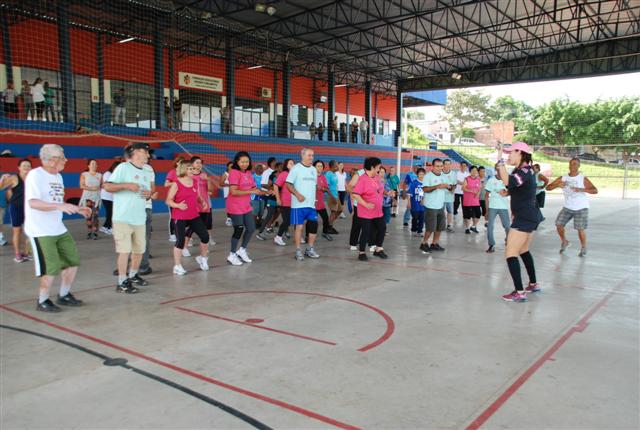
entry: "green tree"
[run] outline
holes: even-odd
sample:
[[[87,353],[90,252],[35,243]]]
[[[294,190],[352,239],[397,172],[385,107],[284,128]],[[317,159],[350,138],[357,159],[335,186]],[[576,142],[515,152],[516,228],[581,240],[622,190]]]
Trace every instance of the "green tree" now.
[[[534,109],[522,101],[514,99],[512,96],[506,95],[508,96],[502,96],[495,99],[488,110],[487,119],[492,122],[507,121],[513,121],[515,126],[515,131],[520,131],[525,130],[531,119]]]
[[[410,147],[423,149],[428,147],[429,142],[425,135],[422,133],[420,129],[410,124],[408,125],[407,146]]]
[[[487,115],[489,109],[490,97],[479,92],[473,92],[465,89],[453,91],[449,94],[447,103],[444,107],[444,114],[441,118],[449,122],[456,137],[460,137],[463,133],[464,128],[469,122],[478,121],[484,121]]]

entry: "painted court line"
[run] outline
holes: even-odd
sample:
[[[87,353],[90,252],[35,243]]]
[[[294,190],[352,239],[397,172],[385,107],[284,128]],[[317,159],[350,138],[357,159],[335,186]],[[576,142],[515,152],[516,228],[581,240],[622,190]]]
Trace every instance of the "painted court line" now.
[[[555,353],[576,333],[581,333],[587,328],[589,320],[601,309],[605,306],[614,294],[615,290],[619,289],[627,280],[631,276],[629,274],[622,280],[580,318],[576,324],[563,333],[557,341],[546,351],[521,375],[490,405],[476,418],[466,427],[466,430],[477,430],[487,422],[547,361],[552,361]]]
[[[130,349],[58,324],[47,321],[17,310],[4,305],[0,305],[0,309],[7,311],[32,321],[43,324],[61,331],[122,352],[182,374],[240,394],[254,399],[262,401],[324,423],[338,428],[352,430],[357,430],[360,428],[295,405],[226,383],[221,381],[149,356],[143,354]]]
[[[273,332],[289,336],[325,344],[334,346],[337,344],[334,342],[328,341],[294,333],[265,326],[263,326],[247,322],[224,317],[200,311],[192,309],[181,307],[175,307],[175,309],[182,311],[191,313],[202,316],[229,322],[237,324],[255,328]]]

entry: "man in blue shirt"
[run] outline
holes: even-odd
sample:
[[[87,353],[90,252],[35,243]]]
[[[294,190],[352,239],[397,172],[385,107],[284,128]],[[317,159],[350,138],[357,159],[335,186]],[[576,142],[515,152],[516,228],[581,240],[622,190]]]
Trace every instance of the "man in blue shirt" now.
[[[416,165],[412,170],[408,172],[404,179],[403,186],[405,192],[417,177],[416,173],[420,166]],[[403,221],[403,225],[406,229],[409,225],[409,221],[411,217],[411,211],[408,204],[404,214]]]
[[[425,169],[421,168],[418,168],[417,173],[417,177],[410,185],[407,194],[409,197],[408,207],[410,208],[412,219],[411,232],[422,237],[424,224],[424,215],[425,209],[422,203],[424,196],[424,194],[422,182],[426,173]]]
[[[318,226],[318,215],[315,208],[315,204],[317,181],[317,171],[313,164],[314,150],[305,147],[301,152],[301,163],[296,164],[289,173],[286,180],[286,186],[292,195],[291,202],[291,225],[295,225],[295,234],[296,254],[295,258],[299,261],[303,261],[305,256],[312,258],[318,258],[320,257],[315,250],[314,246],[317,234]],[[301,247],[302,232],[305,222],[307,222],[306,230],[308,233],[309,239],[306,250],[303,254]]]

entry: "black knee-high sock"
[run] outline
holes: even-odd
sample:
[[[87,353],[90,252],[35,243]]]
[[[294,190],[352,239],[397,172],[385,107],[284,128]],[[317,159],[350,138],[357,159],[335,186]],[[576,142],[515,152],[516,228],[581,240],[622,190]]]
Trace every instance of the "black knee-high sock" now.
[[[510,257],[506,259],[509,270],[514,284],[515,290],[519,291],[523,290],[520,265],[519,261],[517,257]]]
[[[534,262],[533,258],[529,251],[526,252],[520,255],[521,258],[524,264],[529,278],[529,282],[532,283],[537,283],[536,276]]]

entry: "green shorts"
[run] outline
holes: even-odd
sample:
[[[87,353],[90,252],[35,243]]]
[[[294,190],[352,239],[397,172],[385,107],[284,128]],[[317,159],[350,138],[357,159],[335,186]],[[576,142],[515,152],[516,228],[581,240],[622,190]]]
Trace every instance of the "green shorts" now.
[[[56,276],[63,270],[72,267],[80,266],[80,257],[75,242],[69,232],[65,233],[57,236],[44,236],[31,238],[34,255],[34,259],[36,276]]]

